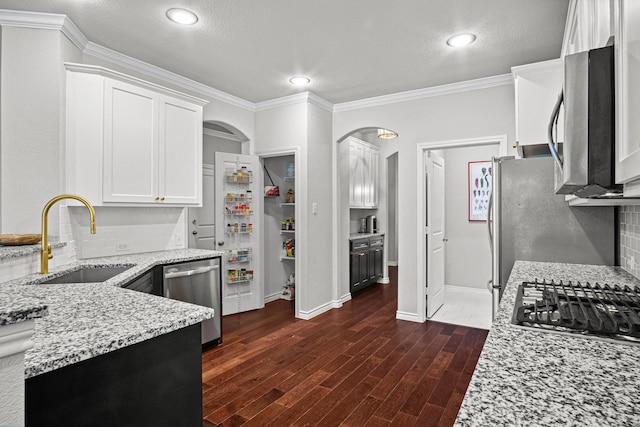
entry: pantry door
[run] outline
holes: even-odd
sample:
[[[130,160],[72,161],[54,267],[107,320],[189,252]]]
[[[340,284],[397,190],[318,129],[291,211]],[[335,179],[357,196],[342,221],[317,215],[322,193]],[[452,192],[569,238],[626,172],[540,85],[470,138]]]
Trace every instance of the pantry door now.
[[[262,169],[258,156],[216,152],[215,157],[215,206],[216,216],[215,225],[218,250],[224,251],[222,278],[222,316],[256,309],[264,307],[264,293],[262,276],[261,247],[263,200]]]
[[[427,255],[426,270],[426,316],[430,319],[444,303],[445,242],[445,216],[444,159],[429,150],[425,154],[425,187],[427,191],[426,198],[426,225],[425,229],[427,246],[426,251]]]

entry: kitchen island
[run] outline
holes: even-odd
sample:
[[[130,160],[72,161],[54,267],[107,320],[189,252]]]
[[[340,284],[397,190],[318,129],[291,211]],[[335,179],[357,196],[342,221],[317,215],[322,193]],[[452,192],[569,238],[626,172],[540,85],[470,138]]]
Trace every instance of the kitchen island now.
[[[640,411],[637,404],[637,395],[640,390],[640,346],[624,344],[553,333],[529,330],[511,325],[511,317],[519,284],[524,281],[537,279],[591,282],[636,286],[640,286],[640,281],[619,267],[516,261],[503,296],[498,313],[489,333],[456,421],[456,426],[514,426],[531,425],[552,426],[559,425],[592,426],[640,426]]]
[[[216,251],[185,249],[82,260],[54,269],[47,275],[34,274],[0,284],[0,303],[10,305],[14,317],[30,312],[29,303],[40,314],[47,314],[35,319],[35,331],[32,338],[33,347],[25,353],[27,424],[31,426],[34,412],[40,414],[48,410],[40,406],[50,401],[59,404],[73,402],[75,412],[88,412],[83,422],[94,426],[116,420],[119,425],[135,425],[125,419],[109,417],[138,411],[147,407],[161,414],[165,412],[158,409],[164,394],[182,393],[192,401],[189,405],[201,411],[201,395],[200,322],[220,314],[209,308],[185,303],[120,287],[157,265],[217,257],[222,254]],[[128,270],[100,283],[43,284],[39,283],[82,267],[97,267],[101,266],[127,266]],[[105,403],[98,408],[92,406],[90,395],[95,392]],[[38,396],[45,382],[59,391]],[[166,378],[153,379],[159,375],[151,371],[158,368],[166,373]],[[179,366],[188,360],[189,372]],[[185,393],[180,388],[188,383],[189,392]],[[89,373],[97,375],[83,381]],[[144,384],[151,380],[158,384]],[[181,384],[171,383],[176,378]],[[177,412],[174,406],[168,412]],[[193,404],[194,396],[200,398]],[[120,404],[128,407],[124,411]]]

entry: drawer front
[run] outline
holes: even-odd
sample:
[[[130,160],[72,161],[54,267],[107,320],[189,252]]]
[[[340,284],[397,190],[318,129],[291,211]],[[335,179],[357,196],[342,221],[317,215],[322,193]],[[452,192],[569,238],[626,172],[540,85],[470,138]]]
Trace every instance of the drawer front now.
[[[370,246],[372,247],[377,246],[375,247],[383,246],[383,237],[373,237],[375,238],[370,238]]]
[[[368,239],[360,239],[358,240],[352,240],[350,243],[350,251],[353,252],[369,249],[369,243]]]

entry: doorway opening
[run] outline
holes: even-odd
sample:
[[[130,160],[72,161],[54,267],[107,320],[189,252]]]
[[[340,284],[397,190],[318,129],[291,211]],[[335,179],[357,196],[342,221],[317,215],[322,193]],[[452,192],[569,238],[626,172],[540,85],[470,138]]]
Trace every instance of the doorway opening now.
[[[299,282],[301,276],[298,272],[301,264],[298,258],[303,255],[296,251],[296,241],[301,238],[298,209],[296,202],[297,187],[296,172],[297,168],[296,151],[281,151],[283,152],[261,153],[265,194],[263,206],[264,254],[264,299],[265,303],[275,302],[279,300],[278,304],[288,305],[294,315],[298,318],[300,294],[304,294],[304,283]],[[277,191],[272,190],[277,187]]]
[[[491,319],[490,293],[485,284],[491,278],[491,255],[486,221],[470,221],[469,162],[483,161],[506,154],[506,135],[471,139],[417,144],[418,170],[427,172],[430,154],[434,153],[443,159],[446,166],[443,173],[443,196],[439,206],[430,206],[429,181],[427,173],[417,182],[418,214],[418,229],[425,231],[418,240],[417,251],[418,259],[424,260],[422,268],[418,268],[417,298],[419,303],[418,314],[424,316],[423,320],[429,319],[470,326],[489,327]],[[476,301],[487,296],[487,308],[473,311],[456,309],[458,303]],[[430,241],[430,231],[437,214],[443,215],[443,235],[437,238],[438,242]],[[428,301],[437,294],[438,285],[445,289],[440,309],[438,301]],[[442,244],[442,259],[437,258],[436,244]]]
[[[187,247],[212,250],[217,250],[215,231],[215,200],[214,196],[215,190],[215,152],[221,152],[241,154],[248,149],[249,140],[246,135],[233,126],[218,121],[204,121],[203,126],[203,194],[202,207],[188,208],[187,213],[188,228],[187,233]]]
[[[377,228],[377,234],[383,234],[382,279],[376,279],[377,283],[389,283],[389,247],[393,251],[392,260],[396,266],[398,262],[397,223],[397,157],[399,138],[391,139],[382,139],[378,137],[378,130],[387,127],[379,126],[371,126],[355,129],[341,136],[334,145],[333,165],[334,175],[333,185],[336,209],[334,213],[335,234],[334,239],[334,262],[337,268],[335,301],[345,302],[352,298],[351,284],[357,282],[356,278],[364,274],[361,268],[351,269],[351,241],[368,234],[360,234],[361,229]],[[362,174],[358,176],[358,158],[364,164],[378,164],[377,171],[367,170],[366,166],[361,169]],[[367,186],[372,176],[375,177],[376,187]],[[370,147],[375,149],[358,151],[356,146]],[[362,186],[358,191],[357,184],[359,178]],[[361,204],[357,203],[359,193],[362,197]],[[373,222],[370,217],[375,217],[375,226],[370,226]],[[366,195],[373,196],[369,201]],[[354,138],[360,141],[351,142]],[[389,172],[390,164],[393,171]],[[365,181],[364,176],[370,177]]]

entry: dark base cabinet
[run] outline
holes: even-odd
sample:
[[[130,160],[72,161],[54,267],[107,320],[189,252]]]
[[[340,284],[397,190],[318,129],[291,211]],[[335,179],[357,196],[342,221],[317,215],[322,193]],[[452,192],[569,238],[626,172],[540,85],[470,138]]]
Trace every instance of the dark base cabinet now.
[[[383,278],[383,271],[384,237],[381,235],[373,237],[360,239],[355,239],[350,241],[350,292],[353,293],[363,289],[377,282]]]
[[[358,239],[350,242],[350,292],[353,293],[368,286],[370,281],[369,268],[369,244],[368,239]]]
[[[79,427],[149,426],[160,427],[190,426],[202,427],[202,376],[200,323],[34,377],[26,379],[25,399],[26,427],[52,426]]]

